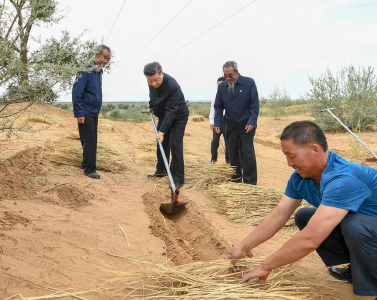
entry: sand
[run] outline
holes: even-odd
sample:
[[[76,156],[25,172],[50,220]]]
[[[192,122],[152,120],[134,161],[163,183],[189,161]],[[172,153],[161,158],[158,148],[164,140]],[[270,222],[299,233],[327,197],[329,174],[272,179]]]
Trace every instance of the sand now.
[[[134,123],[100,120],[99,142],[105,147],[111,147],[111,153],[119,157],[119,167],[109,172],[101,171],[101,180],[93,180],[83,175],[83,171],[75,164],[58,164],[51,157],[52,149],[56,152],[67,141],[79,147],[79,141],[71,136],[77,136],[77,124],[71,113],[52,106],[38,104],[32,107],[32,113],[38,114],[42,112],[52,120],[51,125],[37,124],[43,130],[33,134],[24,134],[22,139],[15,138],[0,142],[0,299],[6,299],[17,294],[26,297],[49,295],[48,288],[60,291],[86,291],[104,285],[113,275],[106,270],[125,270],[132,266],[127,260],[116,256],[131,257],[156,263],[176,265],[197,261],[207,261],[224,258],[228,250],[246,236],[254,228],[243,224],[237,224],[216,212],[206,209],[211,201],[205,190],[199,191],[183,187],[180,197],[190,202],[187,211],[170,218],[164,218],[158,210],[159,203],[170,199],[167,178],[149,180],[146,175],[154,171],[155,161],[155,152],[153,128],[150,123]],[[283,190],[292,170],[287,165],[279,146],[279,134],[286,125],[295,120],[311,119],[309,115],[299,115],[276,120],[265,117],[260,117],[255,140],[259,179],[257,184]],[[297,281],[309,281],[333,288],[333,297],[337,299],[367,299],[353,295],[351,284],[341,283],[332,278],[315,252],[295,264]],[[211,136],[208,120],[189,120],[184,141],[186,154],[209,162]],[[377,164],[364,149],[358,148],[348,133],[328,133],[329,148],[350,159],[363,162],[376,168]],[[269,241],[251,251],[255,258],[264,257],[274,252],[294,233],[283,229]],[[376,133],[365,133],[360,136],[372,149],[376,149]],[[105,299],[93,293],[81,296],[87,299]],[[224,162],[223,144],[219,149],[219,161]],[[22,299],[19,295],[12,299]]]

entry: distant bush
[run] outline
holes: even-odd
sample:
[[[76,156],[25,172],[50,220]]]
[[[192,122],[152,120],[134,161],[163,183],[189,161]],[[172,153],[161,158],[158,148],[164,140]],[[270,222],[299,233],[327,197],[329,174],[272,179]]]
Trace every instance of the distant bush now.
[[[377,122],[377,80],[373,67],[361,67],[357,68],[351,66],[344,67],[334,76],[329,69],[319,78],[315,79],[310,77],[309,80],[312,86],[310,90],[306,95],[306,99],[310,100],[310,111],[316,122],[325,129],[330,130],[335,130],[342,129],[340,124],[326,112],[321,112],[321,109],[334,108],[334,114],[353,131],[357,131],[369,129]]]
[[[130,105],[126,104],[119,104],[118,107],[119,109],[123,109],[128,110],[130,107]],[[131,106],[132,108],[132,105]]]
[[[210,117],[209,116],[210,110],[210,102],[199,102],[195,103],[193,102],[189,102],[187,103],[190,113],[190,115],[201,115],[206,118]]]

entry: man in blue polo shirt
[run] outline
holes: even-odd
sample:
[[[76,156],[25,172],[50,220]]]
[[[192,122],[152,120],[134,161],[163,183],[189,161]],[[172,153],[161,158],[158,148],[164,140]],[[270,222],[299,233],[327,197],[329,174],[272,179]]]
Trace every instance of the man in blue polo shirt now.
[[[111,56],[111,52],[110,48],[104,45],[100,45],[93,64],[87,67],[88,71],[78,73],[77,79],[73,86],[72,93],[72,98],[74,115],[77,119],[80,138],[83,150],[83,158],[81,167],[84,169],[84,174],[89,177],[95,179],[99,179],[100,175],[96,171],[97,134],[98,122],[98,117],[102,104],[102,68],[109,63]]]
[[[377,170],[369,167],[347,161],[328,149],[326,138],[320,127],[311,121],[298,121],[287,126],[280,137],[282,149],[289,166],[295,170],[289,180],[283,197],[275,209],[236,247],[226,257],[232,259],[231,268],[238,269],[235,265],[237,259],[245,257],[247,252],[272,237],[288,220],[303,199],[312,204],[314,208],[302,208],[295,214],[295,222],[301,231],[296,234],[278,250],[266,259],[256,268],[244,276],[243,283],[257,277],[261,283],[266,280],[272,269],[297,261],[315,250],[329,269],[330,274],[337,279],[353,283],[353,290],[356,295],[365,296],[377,296]],[[349,263],[346,267],[340,268],[334,266]]]
[[[252,78],[241,76],[238,72],[237,62],[229,61],[223,65],[223,71],[226,81],[219,85],[214,105],[215,113],[214,126],[217,133],[221,132],[220,128],[222,124],[223,114],[225,108],[224,118],[226,125],[226,138],[230,161],[231,166],[236,170],[232,180],[238,182],[242,182],[255,185],[257,184],[257,169],[255,153],[253,141],[257,125],[257,120],[259,112],[259,99],[257,89],[255,82]],[[240,158],[240,151],[242,151],[242,161]]]

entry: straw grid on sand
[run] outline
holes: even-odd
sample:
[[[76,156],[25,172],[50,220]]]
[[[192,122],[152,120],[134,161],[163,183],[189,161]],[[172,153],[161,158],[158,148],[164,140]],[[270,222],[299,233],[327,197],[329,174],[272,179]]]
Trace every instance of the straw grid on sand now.
[[[57,164],[70,165],[80,167],[82,160],[82,147],[77,134],[71,134],[66,137],[47,144],[49,151],[48,155],[51,161]],[[126,163],[123,156],[114,148],[110,144],[98,141],[97,148],[97,166],[101,168],[102,171],[116,173],[122,170],[126,170]]]
[[[234,169],[229,165],[222,163],[211,164],[205,161],[197,156],[191,155],[185,155],[185,187],[197,190],[206,190],[223,183],[229,182],[231,178],[234,173]]]
[[[227,183],[218,185],[207,191],[207,193],[212,197],[212,207],[219,212],[235,222],[240,222],[255,226],[259,224],[277,205],[283,195],[283,191],[267,187],[229,182]],[[294,226],[294,221],[292,216],[285,226],[290,227]]]
[[[139,263],[136,268],[129,268],[136,271],[118,272],[115,273],[115,278],[108,287],[108,293],[107,297],[115,299],[122,295],[129,299],[165,299],[200,300],[208,299],[215,300],[220,299],[237,300],[248,299],[321,299],[322,295],[316,291],[317,287],[309,283],[305,283],[288,279],[293,277],[289,267],[281,268],[271,273],[267,281],[262,284],[257,282],[257,280],[253,280],[246,284],[240,284],[242,276],[251,269],[260,264],[261,260],[251,259],[239,260],[238,265],[242,267],[240,272],[235,273],[229,272],[229,261],[223,260],[204,262],[195,262],[183,265],[170,267],[163,265],[159,265],[152,263]]]
[[[106,281],[103,285],[94,290],[64,293],[55,293],[49,296],[24,298],[11,298],[33,300],[57,298],[67,296],[84,299],[83,295],[95,292],[100,294],[102,299],[167,299],[200,300],[209,299],[214,300],[273,299],[287,299],[291,300],[306,299],[335,299],[330,296],[331,290],[323,286],[319,286],[309,282],[302,282],[295,280],[295,273],[290,266],[274,270],[264,283],[257,283],[257,279],[244,284],[240,283],[243,275],[261,263],[261,259],[241,259],[237,264],[242,267],[240,272],[235,273],[229,272],[229,261],[223,260],[204,262],[195,262],[183,265],[171,267],[151,262],[142,262],[132,258],[126,258],[136,265],[125,271],[109,271],[112,279]]]

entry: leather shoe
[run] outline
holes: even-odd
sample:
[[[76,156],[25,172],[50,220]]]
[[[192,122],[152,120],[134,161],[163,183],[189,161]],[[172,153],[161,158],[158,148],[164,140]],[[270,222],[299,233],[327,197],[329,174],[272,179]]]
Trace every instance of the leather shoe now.
[[[153,174],[148,174],[147,177],[150,178],[161,178],[167,176],[167,173],[155,173]]]
[[[95,179],[99,179],[100,177],[100,176],[97,172],[87,173],[84,172],[85,175],[91,178]]]
[[[345,281],[351,283],[352,283],[352,277],[351,266],[349,263],[349,265],[343,268],[331,267],[328,269],[330,274],[335,278],[339,280]]]

